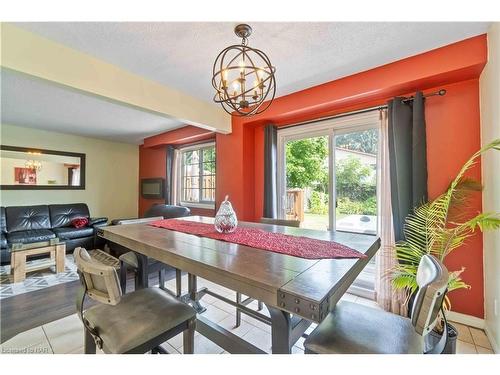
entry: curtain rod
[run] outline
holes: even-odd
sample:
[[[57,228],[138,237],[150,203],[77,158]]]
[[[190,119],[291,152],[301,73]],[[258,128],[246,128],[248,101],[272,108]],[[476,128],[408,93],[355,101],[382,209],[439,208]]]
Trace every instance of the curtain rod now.
[[[299,126],[305,125],[316,122],[345,117],[369,112],[377,110],[387,109],[388,105],[380,105],[376,106],[367,108],[359,110],[342,113],[335,115],[302,122],[283,126],[278,129],[284,129]],[[424,99],[432,96],[444,96],[448,92],[444,89],[441,89],[436,92],[424,95]],[[414,100],[414,96],[410,96],[412,97],[404,98],[402,101],[406,103]]]

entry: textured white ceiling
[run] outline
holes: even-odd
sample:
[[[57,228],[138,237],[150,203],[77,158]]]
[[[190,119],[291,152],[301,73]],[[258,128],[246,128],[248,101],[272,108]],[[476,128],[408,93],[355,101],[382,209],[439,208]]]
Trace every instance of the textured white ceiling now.
[[[277,69],[277,97],[391,62],[486,32],[488,23],[461,22],[362,23],[333,22],[325,23],[267,23],[249,22],[254,29],[248,44],[266,52]],[[163,84],[170,86],[211,103],[213,95],[211,84],[212,64],[219,51],[231,44],[237,44],[241,41],[233,34],[234,23],[138,23],[124,22],[120,23],[92,22],[66,23],[45,22],[41,23],[17,23],[18,26],[96,57]]]
[[[277,69],[277,97],[407,57],[486,32],[489,23],[361,23],[265,23],[249,22],[254,30],[248,44],[266,52]],[[211,74],[213,61],[220,50],[231,44],[237,44],[241,41],[233,34],[234,23],[168,23],[44,22],[40,23],[15,23],[20,27],[128,70],[206,101],[212,102]],[[145,137],[181,126],[177,121],[104,100],[3,69],[2,74],[2,122],[18,125],[140,144]]]
[[[140,144],[144,138],[156,134],[182,126],[184,125],[176,120],[170,119],[91,96],[29,76],[5,69],[1,69],[1,122],[3,123],[53,131],[100,138],[122,142]]]

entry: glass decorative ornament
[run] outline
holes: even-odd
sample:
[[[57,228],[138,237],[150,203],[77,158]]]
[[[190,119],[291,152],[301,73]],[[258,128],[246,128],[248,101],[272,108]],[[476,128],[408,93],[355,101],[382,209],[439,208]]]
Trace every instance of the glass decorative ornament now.
[[[214,101],[221,104],[224,110],[231,115],[240,116],[249,116],[261,113],[271,105],[276,93],[275,68],[266,54],[260,50],[248,46],[247,38],[252,34],[252,28],[246,24],[241,24],[234,27],[235,34],[242,39],[241,45],[232,45],[221,51],[214,62],[213,69],[212,85],[215,90]]]
[[[226,194],[225,200],[221,204],[217,213],[215,217],[214,224],[216,231],[220,233],[229,233],[233,232],[236,228],[238,223],[235,211],[233,209],[231,204],[228,200],[228,196]]]

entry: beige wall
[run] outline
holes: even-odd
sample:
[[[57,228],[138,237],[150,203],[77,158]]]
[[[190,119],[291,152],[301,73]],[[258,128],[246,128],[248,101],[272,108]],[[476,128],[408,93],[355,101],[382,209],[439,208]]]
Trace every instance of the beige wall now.
[[[480,78],[481,110],[481,137],[483,146],[494,139],[500,138],[500,23],[494,23],[488,33],[488,62]],[[485,290],[485,320],[487,332],[497,352],[500,348],[500,231],[484,233],[484,268]],[[483,208],[484,212],[493,211],[500,212],[500,151],[492,151],[483,156],[482,163],[482,174],[485,187],[483,198]]]
[[[88,204],[92,216],[106,216],[110,218],[129,217],[136,217],[138,210],[138,146],[128,144],[112,142],[97,139],[1,124],[1,145],[32,147],[62,151],[70,151],[86,154],[86,190],[8,190],[0,192],[1,206],[83,202]]]

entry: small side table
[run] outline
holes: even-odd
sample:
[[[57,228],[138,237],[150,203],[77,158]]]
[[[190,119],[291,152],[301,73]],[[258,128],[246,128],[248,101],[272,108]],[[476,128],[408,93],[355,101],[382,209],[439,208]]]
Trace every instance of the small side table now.
[[[65,257],[66,247],[64,242],[46,241],[47,242],[42,242],[27,244],[14,244],[11,249],[11,273],[13,276],[13,281],[16,283],[25,280],[27,271],[29,272],[48,268],[55,265],[56,274],[64,271],[65,267]],[[45,260],[38,262],[34,265],[27,266],[26,261],[28,256],[36,255],[40,255],[46,253],[49,257]]]

